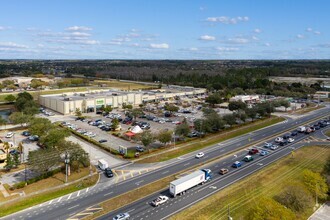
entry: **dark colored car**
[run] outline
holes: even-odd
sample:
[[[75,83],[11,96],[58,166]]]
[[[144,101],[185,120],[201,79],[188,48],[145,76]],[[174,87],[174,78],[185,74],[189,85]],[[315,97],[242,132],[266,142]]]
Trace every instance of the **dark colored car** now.
[[[280,142],[280,146],[283,146],[288,144],[288,141],[286,140],[282,140],[284,141]]]
[[[148,115],[146,117],[147,120],[153,120],[155,117],[156,116]]]
[[[30,136],[32,134],[28,131],[23,131],[22,134],[24,136]]]
[[[110,168],[106,168],[105,171],[105,175],[110,178],[111,177],[113,177],[113,172]]]
[[[284,136],[283,134],[283,139],[286,139],[290,138],[290,135],[286,134]]]
[[[136,151],[140,152],[144,152],[144,148],[140,146],[136,146]]]
[[[104,143],[108,141],[106,139],[102,139],[98,141],[100,142],[98,143]]]
[[[20,154],[20,152],[18,150],[14,149],[12,151],[11,149],[9,153],[13,155],[16,154]]]
[[[259,150],[254,148],[249,150],[249,154],[252,155],[259,153]]]
[[[292,131],[291,134],[291,136],[295,136],[299,133],[296,131]]]

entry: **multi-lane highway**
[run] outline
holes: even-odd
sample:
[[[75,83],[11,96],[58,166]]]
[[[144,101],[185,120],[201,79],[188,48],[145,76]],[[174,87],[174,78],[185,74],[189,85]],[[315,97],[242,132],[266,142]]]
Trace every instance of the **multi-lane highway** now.
[[[327,107],[314,112],[306,116],[294,120],[290,119],[286,121],[270,127],[263,129],[214,145],[202,151],[206,154],[203,160],[196,160],[194,157],[194,153],[173,160],[160,168],[142,175],[135,177],[119,183],[107,182],[100,183],[95,186],[49,201],[3,218],[4,219],[65,219],[78,213],[85,210],[87,208],[113,197],[162,178],[199,165],[206,162],[208,160],[222,156],[235,151],[260,140],[266,140],[267,137],[271,137],[277,135],[283,131],[296,128],[298,125],[306,123],[314,119],[324,116],[329,116],[329,108]],[[264,158],[262,163],[265,164],[272,158],[279,153],[275,152],[268,157]],[[230,181],[231,176],[236,174],[233,173],[226,178]],[[206,189],[202,191],[209,192],[210,189]],[[250,166],[259,166],[250,164]],[[219,185],[225,185],[223,182]],[[240,169],[243,170],[247,169],[246,165],[246,168]],[[164,213],[162,216],[167,217]],[[282,150],[277,151],[282,153]],[[237,157],[241,156],[239,153]],[[218,189],[220,187],[214,186]]]
[[[255,147],[261,150],[266,150],[270,153],[264,157],[257,154],[253,156],[254,160],[251,162],[242,162],[243,158],[248,154],[248,150],[246,149],[240,151],[231,156],[206,165],[201,168],[210,169],[213,171],[213,176],[212,180],[206,184],[195,187],[189,190],[183,195],[172,198],[167,189],[161,192],[157,192],[142,199],[98,218],[99,220],[111,219],[119,213],[129,213],[132,219],[165,219],[174,214],[198,202],[232,184],[252,174],[279,159],[304,146],[319,144],[323,144],[325,143],[307,142],[299,142],[302,140],[308,138],[313,135],[320,135],[323,129],[322,129],[312,134],[308,135],[301,133],[294,137],[295,141],[284,146],[282,146],[275,150],[265,149],[263,143]],[[170,197],[168,202],[158,207],[154,207],[149,203],[160,195],[164,195]],[[238,168],[232,168],[231,166],[234,161],[239,161],[242,163],[242,167]],[[220,175],[218,171],[222,168],[227,168],[230,172],[225,175]],[[267,140],[267,143],[275,144],[273,138]],[[222,216],[217,216],[213,219],[218,219]],[[228,217],[226,215],[221,217]],[[330,143],[327,143],[330,147]]]

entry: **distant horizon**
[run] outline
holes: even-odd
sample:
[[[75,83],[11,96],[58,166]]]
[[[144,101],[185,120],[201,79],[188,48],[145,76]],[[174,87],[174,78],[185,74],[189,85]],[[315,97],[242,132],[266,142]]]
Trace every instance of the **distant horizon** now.
[[[300,0],[298,5],[296,1],[278,0],[271,0],[267,1],[255,0],[214,1],[208,0],[202,1],[198,0],[184,1],[171,0],[161,1],[134,0],[130,1],[96,0],[92,2],[87,0],[62,0],[52,1],[32,0],[28,1],[12,0],[2,2],[2,12],[0,16],[0,59],[55,60],[206,60],[325,60],[330,59],[330,31],[328,27],[330,2],[326,0]]]

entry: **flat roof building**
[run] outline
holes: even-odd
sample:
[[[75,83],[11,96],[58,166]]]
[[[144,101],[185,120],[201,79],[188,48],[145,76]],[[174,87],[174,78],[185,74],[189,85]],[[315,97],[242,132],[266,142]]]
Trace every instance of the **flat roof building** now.
[[[41,95],[39,101],[40,105],[62,114],[66,115],[75,113],[76,109],[80,109],[83,113],[94,112],[104,106],[108,105],[114,108],[121,108],[123,103],[130,104],[136,106],[148,102],[165,100],[176,97],[183,97],[188,96],[201,95],[206,93],[206,89],[201,88],[183,87],[174,86],[176,87],[167,86],[166,88],[157,90],[137,91],[129,91],[131,92],[116,90],[99,90],[90,92],[70,93],[64,93],[61,95]]]

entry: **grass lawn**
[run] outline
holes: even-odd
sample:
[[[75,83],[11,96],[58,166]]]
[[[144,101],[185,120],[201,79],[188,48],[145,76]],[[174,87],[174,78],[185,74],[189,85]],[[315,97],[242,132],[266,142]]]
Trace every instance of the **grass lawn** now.
[[[328,130],[324,133],[329,137],[330,137],[330,130]]]
[[[313,104],[312,106],[305,108],[300,109],[292,113],[300,115],[302,115],[315,110],[320,109],[326,106]]]
[[[240,127],[234,127],[223,132],[216,134],[212,134],[202,139],[202,141],[196,139],[187,143],[183,143],[175,146],[179,148],[174,150],[165,152],[161,154],[156,155],[137,161],[139,163],[147,163],[158,162],[167,160],[175,158],[180,156],[206,147],[213,144],[233,138],[238,136],[243,135],[262,128],[272,125],[285,120],[286,119],[273,116],[275,117],[268,118],[263,120],[257,121],[244,125]]]
[[[67,194],[90,186],[94,185],[98,179],[98,175],[93,175],[81,181],[64,186],[65,177],[64,173],[59,173],[51,177],[31,184],[21,189],[12,190],[7,190],[10,194],[14,193],[18,193],[23,191],[27,195],[11,202],[1,205],[0,213],[0,217],[13,213],[18,211],[32,206]],[[84,168],[78,173],[74,172],[68,178],[68,182],[76,180],[89,175],[89,168]],[[0,202],[5,202],[1,199],[9,200],[19,197],[16,195],[4,198],[1,193]],[[4,185],[8,189],[9,185]],[[58,186],[63,186],[59,188],[54,188]],[[35,194],[38,190],[39,194]],[[50,188],[54,189],[48,190]]]
[[[185,220],[191,219],[208,220],[215,219],[213,220],[227,219],[227,206],[230,205],[230,211],[232,219],[244,219],[249,209],[255,205],[260,197],[267,197],[271,198],[280,193],[285,186],[293,182],[302,182],[302,170],[309,169],[315,172],[321,172],[324,165],[327,159],[330,155],[330,150],[326,147],[305,147],[295,152],[293,160],[290,155],[280,160],[260,171],[230,186],[208,198],[196,204],[174,216],[170,219],[175,220]],[[313,212],[312,208],[301,213],[296,213],[296,219],[307,219]]]

